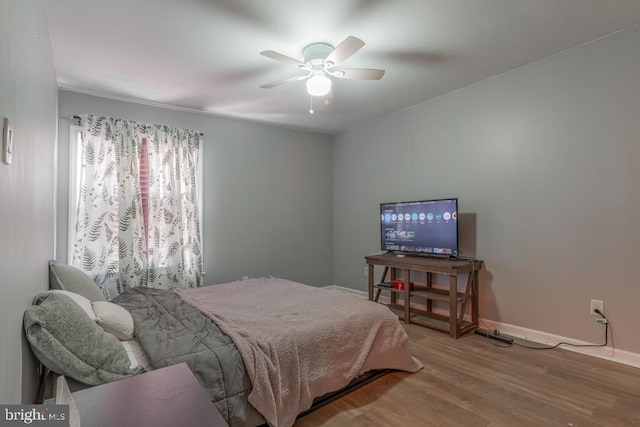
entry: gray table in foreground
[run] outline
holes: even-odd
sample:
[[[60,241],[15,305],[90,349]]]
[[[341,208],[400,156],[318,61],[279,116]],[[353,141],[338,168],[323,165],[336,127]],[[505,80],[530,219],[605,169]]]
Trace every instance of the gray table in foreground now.
[[[79,412],[82,427],[124,427],[165,426],[169,427],[182,426],[195,427],[199,426],[220,427],[227,425],[186,364],[182,363],[118,381],[72,393]]]

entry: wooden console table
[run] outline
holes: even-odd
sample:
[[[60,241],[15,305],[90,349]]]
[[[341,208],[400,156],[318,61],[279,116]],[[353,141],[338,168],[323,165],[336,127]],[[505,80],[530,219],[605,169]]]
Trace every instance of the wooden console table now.
[[[391,300],[390,309],[407,323],[413,323],[450,333],[451,337],[456,338],[478,327],[478,304],[479,271],[483,265],[483,260],[443,259],[420,256],[409,256],[399,257],[395,254],[389,253],[365,257],[368,268],[368,284],[369,300],[377,302],[381,291],[389,291]],[[411,272],[426,272],[426,286],[415,285],[414,289],[410,288],[411,278]],[[433,287],[433,274],[441,274],[449,277],[449,289]],[[433,310],[433,300],[448,303],[449,315],[436,314]],[[411,307],[410,303],[415,297],[426,299],[426,310],[419,310]],[[381,280],[374,284],[374,269],[376,265],[384,267]],[[458,291],[458,275],[468,274],[466,285],[463,290]],[[390,286],[394,280],[404,280],[404,290],[395,289]],[[397,304],[397,297],[400,293],[405,298],[402,305]],[[463,318],[470,309],[470,321]]]

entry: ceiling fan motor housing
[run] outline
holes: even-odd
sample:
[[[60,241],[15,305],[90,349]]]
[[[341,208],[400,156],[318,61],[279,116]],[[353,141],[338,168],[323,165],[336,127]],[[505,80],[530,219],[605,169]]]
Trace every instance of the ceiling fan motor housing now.
[[[315,65],[322,65],[325,59],[335,49],[332,45],[325,43],[314,43],[308,45],[303,49],[304,61],[306,64],[314,66]]]

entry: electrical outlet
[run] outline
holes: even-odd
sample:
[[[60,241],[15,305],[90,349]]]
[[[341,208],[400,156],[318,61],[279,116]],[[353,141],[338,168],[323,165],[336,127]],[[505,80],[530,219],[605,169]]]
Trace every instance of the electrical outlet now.
[[[368,265],[365,265],[364,268],[364,276],[367,277],[368,277],[369,274]]]
[[[596,309],[600,311],[600,312],[604,314],[604,302],[605,301],[601,300],[592,299],[591,301],[590,308],[590,314],[593,315],[598,315],[595,311]]]

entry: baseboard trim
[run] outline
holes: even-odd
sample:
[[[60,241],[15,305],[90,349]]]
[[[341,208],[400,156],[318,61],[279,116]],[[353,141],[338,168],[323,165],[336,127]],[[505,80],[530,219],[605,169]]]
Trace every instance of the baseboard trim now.
[[[481,318],[480,325],[489,329],[497,329],[503,334],[508,335],[513,337],[547,345],[554,345],[559,342],[571,342],[577,344],[594,344],[587,342],[580,341],[570,338],[561,336],[495,321]],[[627,365],[640,368],[640,354],[630,352],[610,347],[592,347],[590,348],[561,345],[560,347],[567,350]],[[338,290],[358,296],[368,300],[368,292],[353,289],[336,285],[325,286],[325,288]],[[381,295],[380,302],[388,302],[389,298]],[[421,309],[427,309],[419,304],[412,304],[412,306]],[[448,315],[447,311],[441,310],[443,314]],[[435,313],[440,310],[434,310]]]
[[[534,330],[488,319],[480,318],[480,325],[492,329],[498,329],[502,334],[546,345],[554,345],[560,342],[569,342],[580,345],[595,343],[586,342],[541,331]],[[631,366],[640,368],[640,354],[617,349],[613,347],[577,347],[565,345],[560,345],[561,348],[567,350]]]

